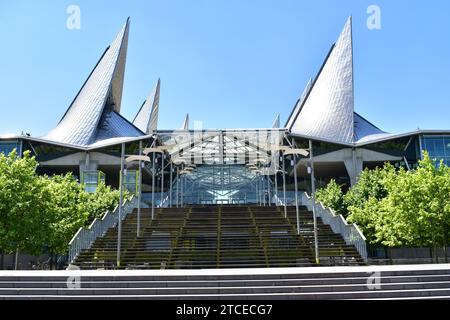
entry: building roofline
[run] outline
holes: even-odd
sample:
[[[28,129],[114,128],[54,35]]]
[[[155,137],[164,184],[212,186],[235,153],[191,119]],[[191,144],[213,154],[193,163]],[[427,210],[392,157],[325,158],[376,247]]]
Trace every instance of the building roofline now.
[[[418,130],[409,132],[405,133],[397,134],[392,134],[388,136],[376,139],[370,140],[366,142],[356,143],[355,146],[358,147],[369,145],[376,143],[392,140],[411,136],[418,135],[426,135],[428,134],[433,135],[446,134],[444,135],[450,134],[450,130]]]
[[[353,147],[356,145],[336,141],[328,139],[325,139],[321,137],[304,135],[296,133],[289,132],[289,134],[291,137],[317,141],[324,142],[347,147]]]
[[[286,131],[291,137],[324,142],[351,148],[355,147],[357,148],[381,142],[417,135],[450,135],[450,130],[419,130],[398,134],[392,134],[389,136],[360,143],[347,144],[317,137],[298,134],[290,132],[286,129],[282,128],[278,129],[270,128],[254,128],[250,129],[225,129],[223,130],[217,129],[208,130],[208,129],[201,130],[207,132],[221,132],[225,131],[234,132],[247,132],[251,131],[255,132],[265,130],[269,130]],[[183,132],[185,130],[179,130],[159,130],[155,133],[136,137],[124,137],[121,142],[116,141],[98,145],[96,146],[87,146],[87,147],[57,142],[50,140],[44,139],[21,135],[16,135],[0,136],[0,141],[20,140],[29,141],[48,144],[83,151],[91,151],[124,143],[134,142],[153,138],[159,134],[157,133],[171,133],[175,131]],[[195,130],[187,130],[186,132],[191,133],[198,132]]]

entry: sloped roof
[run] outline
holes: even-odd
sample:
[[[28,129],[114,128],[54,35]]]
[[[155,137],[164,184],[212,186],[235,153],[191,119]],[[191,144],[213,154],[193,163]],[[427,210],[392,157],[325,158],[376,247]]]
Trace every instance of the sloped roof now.
[[[353,86],[353,68],[352,37],[351,18],[349,18],[338,40],[332,49],[327,59],[306,98],[296,119],[292,125],[291,131],[298,134],[320,137],[342,143],[352,143],[354,127],[353,122],[354,103]]]
[[[93,70],[61,120],[55,128],[42,138],[44,139],[69,144],[81,146],[87,146],[98,140],[97,134],[100,128],[108,127],[107,123],[99,123],[103,120],[116,117],[110,113],[113,111],[120,112],[127,47],[128,42],[129,24],[129,18],[114,40],[105,52]]]
[[[312,137],[335,143],[346,144],[366,143],[370,141],[393,136],[381,130],[362,117],[354,111],[354,88],[353,65],[352,22],[351,16],[346,23],[337,41],[332,47],[318,75],[313,82],[309,82],[300,98],[297,102],[286,124],[286,128],[290,130],[295,135]]]
[[[369,141],[383,138],[393,136],[392,134],[383,131],[355,112],[354,115],[354,143],[360,143],[369,142]]]
[[[103,140],[120,137],[139,137],[145,134],[137,128],[127,120],[118,113],[114,111],[110,111],[105,114],[102,122],[101,120],[101,125],[98,129],[94,143]]]
[[[152,90],[148,97],[143,104],[133,120],[133,124],[143,132],[149,134],[157,129],[158,115],[159,107],[160,85],[160,79],[158,79],[157,83]]]
[[[307,95],[308,95],[313,83],[313,79],[310,79],[307,84],[299,99],[297,100],[293,109],[284,127],[290,130],[299,113]]]

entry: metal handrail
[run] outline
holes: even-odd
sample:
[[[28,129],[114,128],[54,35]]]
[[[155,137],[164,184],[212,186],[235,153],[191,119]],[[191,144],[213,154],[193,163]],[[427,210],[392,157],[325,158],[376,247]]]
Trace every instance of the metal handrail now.
[[[316,203],[316,215],[321,218],[324,223],[330,225],[330,226],[334,232],[340,234],[343,238],[346,244],[350,245],[354,245],[356,249],[365,262],[369,261],[368,260],[366,239],[362,232],[356,224],[349,224],[342,215],[338,215],[330,208],[325,207],[322,203]],[[312,211],[312,205],[313,207],[312,198],[305,191],[302,195],[301,201],[304,206],[305,204],[309,211]]]
[[[101,219],[95,218],[89,227],[81,227],[76,233],[69,243],[69,263],[73,263],[78,254],[83,250],[89,249],[90,247],[97,238],[104,236],[107,230],[113,227],[117,224],[119,217],[118,213],[119,209],[118,204],[112,212],[108,211],[105,213]],[[130,200],[125,200],[122,207],[122,220],[126,218],[128,214],[130,214],[136,206],[137,199],[133,194]]]

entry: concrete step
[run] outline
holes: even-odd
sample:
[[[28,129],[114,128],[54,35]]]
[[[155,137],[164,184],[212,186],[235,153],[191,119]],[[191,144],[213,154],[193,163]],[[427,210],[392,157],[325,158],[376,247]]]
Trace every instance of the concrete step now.
[[[181,300],[200,299],[204,300],[251,299],[259,300],[336,299],[448,299],[450,295],[450,265],[410,265],[404,266],[329,267],[319,268],[289,268],[198,270],[174,270],[74,271],[9,271],[0,272],[0,299],[162,299]],[[67,286],[68,277],[78,277],[80,287]]]

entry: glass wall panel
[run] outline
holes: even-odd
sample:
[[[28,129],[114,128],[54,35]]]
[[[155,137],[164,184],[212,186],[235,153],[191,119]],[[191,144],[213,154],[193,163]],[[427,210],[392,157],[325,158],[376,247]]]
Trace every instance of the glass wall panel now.
[[[436,165],[439,165],[440,161],[443,160],[445,164],[450,165],[450,136],[424,136],[420,139],[422,140],[422,145],[423,149],[427,151],[429,155],[432,159],[436,160]]]
[[[83,171],[81,174],[81,182],[84,186],[86,191],[90,193],[94,193],[101,182],[105,183],[105,175],[103,172],[96,170],[92,170],[94,171]]]
[[[19,152],[20,152],[20,146],[18,142],[16,141],[3,141],[5,142],[0,142],[0,153],[7,155],[15,149]]]

